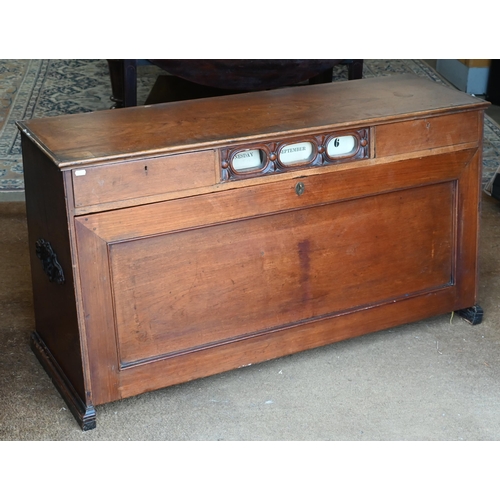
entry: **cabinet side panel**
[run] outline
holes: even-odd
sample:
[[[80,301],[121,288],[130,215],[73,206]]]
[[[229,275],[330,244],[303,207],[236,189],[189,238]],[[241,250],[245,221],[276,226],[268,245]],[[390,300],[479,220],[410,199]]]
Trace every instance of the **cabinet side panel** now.
[[[35,314],[35,329],[82,400],[87,401],[83,372],[80,341],[76,307],[66,203],[62,174],[46,155],[42,152],[27,138],[23,136],[22,143],[29,245]],[[60,284],[51,281],[36,253],[36,243],[42,239],[49,243],[64,273],[64,283]]]

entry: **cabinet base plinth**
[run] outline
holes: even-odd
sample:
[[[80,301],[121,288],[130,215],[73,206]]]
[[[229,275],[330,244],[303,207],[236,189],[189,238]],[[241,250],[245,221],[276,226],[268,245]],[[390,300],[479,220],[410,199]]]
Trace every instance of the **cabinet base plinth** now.
[[[85,404],[63,372],[45,344],[36,331],[31,334],[31,347],[35,355],[49,376],[83,431],[91,430],[96,427],[96,413],[93,406]]]

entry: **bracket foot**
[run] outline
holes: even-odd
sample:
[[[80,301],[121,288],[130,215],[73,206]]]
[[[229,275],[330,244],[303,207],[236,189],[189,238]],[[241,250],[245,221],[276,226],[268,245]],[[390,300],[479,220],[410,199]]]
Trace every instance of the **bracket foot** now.
[[[467,322],[473,325],[477,325],[482,322],[483,314],[483,310],[480,306],[476,305],[474,306],[456,311],[459,316]]]

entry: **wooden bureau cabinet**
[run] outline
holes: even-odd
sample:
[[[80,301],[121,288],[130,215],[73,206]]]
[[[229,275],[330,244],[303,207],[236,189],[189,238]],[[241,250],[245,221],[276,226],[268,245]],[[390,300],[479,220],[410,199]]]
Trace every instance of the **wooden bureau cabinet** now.
[[[31,120],[19,123],[22,140],[36,326],[31,345],[84,430],[96,427],[95,406],[134,395],[447,312],[459,311],[474,323],[482,318],[476,305],[478,231],[483,113],[488,103],[421,78],[406,75],[276,90],[216,98]]]

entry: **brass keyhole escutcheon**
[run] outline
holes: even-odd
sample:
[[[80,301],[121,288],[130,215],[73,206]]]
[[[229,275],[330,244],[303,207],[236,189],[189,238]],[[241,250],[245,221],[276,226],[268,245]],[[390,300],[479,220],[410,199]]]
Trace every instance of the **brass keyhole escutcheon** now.
[[[305,186],[303,182],[298,182],[295,187],[295,191],[298,196],[300,196],[304,193],[305,189]]]

